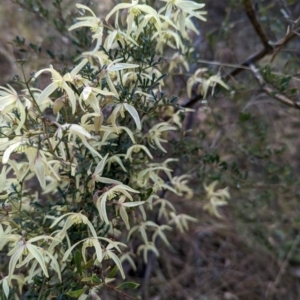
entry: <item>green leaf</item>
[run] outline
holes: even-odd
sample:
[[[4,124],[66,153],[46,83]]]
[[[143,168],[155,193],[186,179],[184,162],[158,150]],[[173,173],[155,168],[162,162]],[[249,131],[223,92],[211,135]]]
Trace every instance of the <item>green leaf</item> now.
[[[75,265],[79,274],[82,275],[82,268],[81,264],[82,260],[82,255],[80,251],[78,250],[76,250],[74,254],[74,259]]]
[[[115,278],[116,275],[118,271],[118,269],[117,265],[115,265],[108,275],[107,278]]]
[[[46,50],[47,54],[53,59],[55,59],[55,54],[50,51],[51,50]]]
[[[81,279],[81,282],[88,282],[92,281],[92,277],[85,277]]]
[[[121,284],[116,287],[117,289],[121,290],[128,289],[132,289],[132,290],[137,288],[138,286],[139,288],[139,284],[134,282],[125,282]]]
[[[219,163],[218,167],[222,170],[227,170],[228,166],[228,165],[224,160],[223,162]]]
[[[239,121],[242,122],[248,121],[251,117],[251,113],[245,113],[241,112],[239,115]]]
[[[73,298],[77,298],[83,294],[85,290],[86,289],[78,289],[80,290],[70,291],[67,293],[65,294]]]
[[[153,192],[153,189],[152,188],[148,188],[145,193],[141,194],[141,200],[144,201],[148,199]]]
[[[98,284],[102,282],[101,280],[97,275],[93,274],[92,277],[92,281],[93,283],[97,283]]]
[[[287,76],[287,77],[282,78],[279,83],[280,87],[279,85],[279,88],[282,93],[283,91],[287,90],[288,87],[291,79],[292,78],[291,76]]]
[[[90,268],[94,265],[95,259],[91,259],[91,260],[87,262],[84,266],[81,267],[85,270],[86,270]]]

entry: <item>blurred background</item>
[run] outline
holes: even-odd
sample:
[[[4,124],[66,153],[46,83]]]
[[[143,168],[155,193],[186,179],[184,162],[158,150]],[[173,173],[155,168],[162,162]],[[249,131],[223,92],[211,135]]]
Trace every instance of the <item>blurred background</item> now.
[[[287,106],[279,102],[274,95],[278,92],[293,101],[300,101],[300,38],[299,30],[300,2],[291,0],[250,1],[253,11],[271,45],[284,38],[289,31],[299,32],[295,37],[274,52],[254,61],[266,84],[272,87],[274,93],[266,94],[247,65],[239,74],[232,73],[250,56],[265,48],[246,14],[246,0],[205,1],[208,22],[195,22],[201,34],[193,37],[194,52],[189,61],[190,69],[189,74],[174,73],[169,75],[169,86],[176,83],[176,91],[180,96],[180,105],[190,103],[186,91],[186,80],[197,68],[207,68],[211,74],[221,73],[231,90],[217,89],[205,99],[200,98],[190,105],[196,112],[186,120],[185,134],[174,137],[169,146],[170,157],[180,157],[175,172],[191,174],[190,184],[195,193],[192,200],[171,197],[177,210],[195,217],[199,220],[186,234],[169,234],[172,249],[160,246],[160,258],[152,259],[150,268],[140,262],[138,272],[130,274],[133,280],[141,283],[141,294],[144,299],[254,300],[269,299],[300,299],[300,190],[300,168],[299,139],[300,118],[299,109]],[[11,0],[0,0],[0,84],[13,83],[13,76],[20,73],[19,64],[26,60],[25,70],[29,74],[52,64],[59,68],[70,65],[83,47],[88,47],[87,41],[81,40],[73,33],[66,30],[75,21],[76,13],[75,2],[71,0]],[[209,184],[217,179],[219,188],[229,187],[231,197],[227,206],[220,208],[221,218],[209,215],[203,208],[207,201],[203,183]],[[76,1],[87,5],[103,17],[117,1]],[[41,87],[47,84],[49,79],[46,73],[39,83]],[[117,299],[108,294],[106,299]],[[195,90],[192,99],[197,98]]]

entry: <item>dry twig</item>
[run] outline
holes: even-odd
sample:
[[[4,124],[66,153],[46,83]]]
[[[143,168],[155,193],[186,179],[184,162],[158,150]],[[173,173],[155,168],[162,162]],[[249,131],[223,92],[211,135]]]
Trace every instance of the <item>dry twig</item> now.
[[[260,85],[263,91],[267,93],[270,96],[283,104],[288,105],[286,106],[293,107],[299,109],[300,109],[300,102],[295,102],[283,94],[279,92],[275,89],[266,84],[264,80],[259,71],[253,63],[249,65],[252,72],[256,79]]]
[[[294,27],[299,23],[299,18],[296,20],[291,28],[284,37],[271,44],[268,41],[267,37],[257,19],[252,4],[251,0],[244,0],[245,10],[251,23],[261,40],[264,47],[263,49],[251,55],[243,62],[229,73],[222,77],[225,81],[237,75],[252,65],[266,56],[270,54],[274,53],[272,60],[276,56],[278,52],[294,38],[300,35],[300,29]],[[289,99],[285,99],[285,96],[277,93],[276,95],[276,99],[285,104],[296,108],[298,104],[294,102]],[[190,100],[182,106],[186,107],[192,107],[200,100],[204,98],[201,94],[197,94],[194,98],[190,99]],[[269,94],[268,89],[264,90]]]

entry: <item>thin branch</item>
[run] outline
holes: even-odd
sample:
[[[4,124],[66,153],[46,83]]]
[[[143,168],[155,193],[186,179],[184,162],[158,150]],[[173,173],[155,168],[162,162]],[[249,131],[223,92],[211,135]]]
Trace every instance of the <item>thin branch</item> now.
[[[291,40],[300,35],[300,29],[297,30],[291,31],[287,33],[284,37],[275,42],[273,48],[265,48],[251,55],[243,62],[237,67],[229,73],[222,78],[225,80],[227,80],[235,76],[246,69],[252,64],[256,62],[265,57],[265,56],[277,51],[278,48],[282,49],[281,48],[289,43]],[[193,107],[195,103],[204,98],[203,97],[200,93],[183,105],[183,107]]]
[[[286,34],[285,36],[274,43],[274,47],[272,49],[266,48],[263,49],[249,56],[244,62],[240,64],[240,66],[235,69],[224,77],[224,79],[229,79],[229,78],[238,74],[251,64],[256,62],[258,61],[267,55],[271,54],[279,48],[283,47],[284,46],[289,42],[300,34],[300,30],[296,31],[292,31]]]
[[[265,49],[267,49],[272,50],[273,48],[270,44],[268,39],[261,25],[257,19],[256,16],[256,14],[253,7],[252,2],[251,0],[244,0],[244,4],[247,15],[253,27],[260,39]]]
[[[290,9],[289,9],[287,4],[285,0],[279,0],[280,3],[284,12],[285,12],[285,14],[290,20],[291,18],[291,14],[292,16]]]
[[[299,239],[299,235],[297,235],[294,240],[290,249],[286,257],[282,263],[279,271],[273,283],[269,284],[266,291],[265,296],[266,300],[267,299],[271,291],[277,286],[285,272],[288,265],[288,263],[296,248],[298,244]]]
[[[266,84],[259,71],[254,64],[250,64],[250,68],[254,76],[260,85],[263,91],[267,93],[270,96],[283,104],[287,106],[295,108],[300,109],[300,102],[295,102],[283,94],[274,89]]]

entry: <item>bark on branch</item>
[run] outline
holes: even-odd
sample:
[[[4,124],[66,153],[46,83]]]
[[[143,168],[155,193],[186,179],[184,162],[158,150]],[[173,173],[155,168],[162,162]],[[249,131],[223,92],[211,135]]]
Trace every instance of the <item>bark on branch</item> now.
[[[260,85],[263,91],[276,100],[287,106],[295,108],[300,109],[300,102],[295,102],[283,94],[278,91],[274,88],[270,87],[264,80],[259,71],[254,64],[250,64],[250,68],[252,72],[252,73]]]
[[[287,33],[284,37],[271,44],[269,43],[268,39],[256,17],[255,11],[252,4],[252,0],[244,0],[244,4],[245,10],[250,21],[255,30],[259,37],[264,47],[263,49],[250,55],[247,59],[229,73],[222,77],[225,81],[237,75],[266,56],[267,55],[274,54],[272,60],[284,46],[288,44],[291,40],[300,35],[300,29],[295,27],[300,21],[300,17],[296,20]],[[185,107],[191,107],[200,100],[203,99],[202,95],[198,94],[193,98],[188,101],[188,102],[183,105]],[[293,107],[297,107],[294,104]]]

